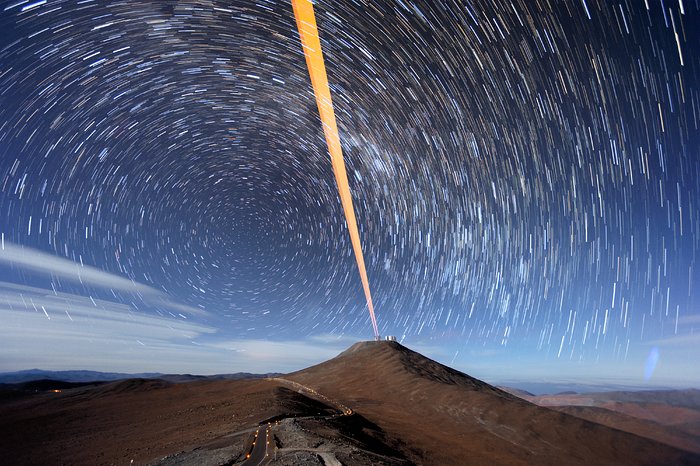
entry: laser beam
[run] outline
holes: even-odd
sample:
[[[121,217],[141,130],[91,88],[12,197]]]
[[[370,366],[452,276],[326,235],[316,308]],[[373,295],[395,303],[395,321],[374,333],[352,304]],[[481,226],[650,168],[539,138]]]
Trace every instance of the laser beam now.
[[[375,339],[379,339],[379,332],[373,306],[354,209],[336,123],[328,82],[313,6],[310,0],[291,0],[301,41],[325,136],[346,220],[372,323]]]

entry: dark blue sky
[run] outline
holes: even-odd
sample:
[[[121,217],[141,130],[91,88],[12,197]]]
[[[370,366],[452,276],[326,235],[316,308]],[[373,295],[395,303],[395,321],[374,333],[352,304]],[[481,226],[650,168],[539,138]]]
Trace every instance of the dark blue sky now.
[[[599,379],[699,386],[700,380],[693,362],[700,358],[700,273],[695,259],[700,247],[700,36],[700,7],[693,1],[362,2],[317,2],[316,10],[380,331],[478,377]],[[4,347],[0,352],[0,371],[29,367],[208,373],[292,369],[328,357],[354,340],[372,337],[370,324],[290,4],[277,1],[112,1],[0,1],[0,276]]]

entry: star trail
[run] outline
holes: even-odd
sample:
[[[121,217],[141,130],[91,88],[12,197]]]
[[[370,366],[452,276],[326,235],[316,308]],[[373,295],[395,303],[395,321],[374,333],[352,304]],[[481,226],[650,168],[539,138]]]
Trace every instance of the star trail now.
[[[700,273],[695,259],[700,247],[700,4],[689,0],[601,1],[375,1],[315,1],[315,11],[380,331],[410,342],[441,348],[443,362],[466,368],[480,356],[508,367],[517,361],[604,365],[645,379],[645,359],[652,354],[671,376],[686,371],[689,359],[700,357]],[[188,338],[193,346],[233,339],[306,340],[322,335],[369,338],[371,326],[290,2],[281,1],[12,1],[0,1],[0,230],[3,250],[14,254],[0,261],[0,312],[45,318],[66,315],[57,300],[34,306],[24,294],[62,296],[67,301],[122,309],[126,314],[199,325]],[[83,281],[66,276],[70,262],[91,271]],[[70,315],[69,329],[91,329],[91,320]],[[20,325],[31,344],[32,324]]]

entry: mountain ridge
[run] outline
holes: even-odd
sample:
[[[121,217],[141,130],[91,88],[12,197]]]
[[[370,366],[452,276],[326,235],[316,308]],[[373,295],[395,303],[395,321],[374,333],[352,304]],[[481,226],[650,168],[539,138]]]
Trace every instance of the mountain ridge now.
[[[154,372],[134,373],[107,372],[87,370],[68,370],[56,371],[33,368],[24,370],[0,373],[0,384],[13,384],[43,380],[51,380],[65,382],[97,382],[123,380],[136,378],[147,379],[160,379],[174,381],[184,381],[208,379],[217,380],[232,380],[248,378],[261,378],[279,375],[281,373],[270,373],[258,374],[243,372],[224,374],[204,375],[182,374],[171,374]]]
[[[330,360],[290,374],[286,378],[309,387],[348,406],[376,424],[397,442],[403,442],[409,459],[418,464],[582,464],[693,464],[700,461],[700,457],[657,442],[533,404],[466,374],[432,360],[396,342],[382,341],[357,343]],[[462,455],[469,453],[467,463]]]
[[[228,380],[207,377],[186,383],[136,378],[51,391],[51,383],[35,384],[50,389],[26,391],[0,399],[0,458],[16,458],[15,464],[125,464],[132,460],[138,463],[167,466],[185,464],[232,464],[243,460],[263,422],[272,444],[279,449],[280,460],[269,464],[299,464],[298,457],[308,465],[333,464],[333,456],[345,466],[384,465],[490,464],[509,465],[617,465],[700,464],[700,456],[682,447],[691,443],[682,441],[675,448],[666,443],[624,432],[571,414],[535,405],[465,373],[434,361],[398,343],[384,342],[358,342],[328,361],[279,377]],[[614,420],[639,429],[647,427],[620,415]]]

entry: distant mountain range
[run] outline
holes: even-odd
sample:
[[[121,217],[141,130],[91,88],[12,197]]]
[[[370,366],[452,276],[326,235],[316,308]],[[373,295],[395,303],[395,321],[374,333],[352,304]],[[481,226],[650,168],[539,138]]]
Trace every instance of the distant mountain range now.
[[[140,373],[135,374],[81,370],[53,371],[38,369],[30,369],[13,372],[0,373],[0,384],[14,384],[42,380],[52,380],[66,382],[103,382],[137,378],[146,379],[160,379],[172,382],[184,382],[198,380],[233,380],[253,378],[261,378],[281,375],[277,373],[265,374],[238,373],[213,375],[209,376],[184,374]]]
[[[496,385],[501,388],[506,386],[509,390],[519,390],[534,395],[556,394],[569,393],[586,393],[620,391],[639,391],[662,390],[675,390],[689,387],[677,387],[665,385],[657,385],[607,382],[603,381],[594,381],[590,383],[584,383],[572,381],[548,382],[534,382],[518,380],[499,380]]]

